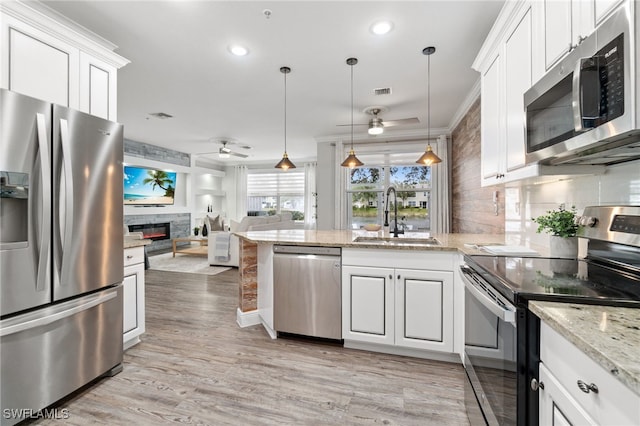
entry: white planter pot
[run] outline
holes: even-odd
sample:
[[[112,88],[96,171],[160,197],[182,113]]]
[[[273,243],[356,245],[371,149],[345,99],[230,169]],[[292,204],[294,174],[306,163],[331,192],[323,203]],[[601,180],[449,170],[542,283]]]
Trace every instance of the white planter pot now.
[[[550,236],[550,256],[556,258],[569,258],[576,259],[578,256],[578,237],[570,237],[566,238],[557,236]]]

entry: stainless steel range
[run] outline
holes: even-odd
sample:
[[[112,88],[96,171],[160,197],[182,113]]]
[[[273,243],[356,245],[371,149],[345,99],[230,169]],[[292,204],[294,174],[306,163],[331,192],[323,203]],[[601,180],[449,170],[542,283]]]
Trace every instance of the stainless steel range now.
[[[536,300],[634,307],[640,308],[640,206],[608,206],[604,207],[587,207],[579,221],[582,226],[580,236],[588,239],[587,258],[580,260],[526,257],[465,256],[465,264],[461,268],[465,283],[465,368],[468,378],[465,396],[467,409],[471,423],[483,425],[538,425],[538,395],[531,382],[538,377],[539,351],[539,319],[527,310],[528,301]]]

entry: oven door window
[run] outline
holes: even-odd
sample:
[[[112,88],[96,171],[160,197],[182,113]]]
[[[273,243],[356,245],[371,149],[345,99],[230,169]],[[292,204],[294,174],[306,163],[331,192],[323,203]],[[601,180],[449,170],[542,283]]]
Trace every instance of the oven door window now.
[[[465,351],[467,362],[470,362],[477,378],[473,384],[476,397],[480,401],[483,412],[490,424],[517,425],[517,413],[516,326],[510,323],[504,322],[482,305],[469,291],[465,288]]]

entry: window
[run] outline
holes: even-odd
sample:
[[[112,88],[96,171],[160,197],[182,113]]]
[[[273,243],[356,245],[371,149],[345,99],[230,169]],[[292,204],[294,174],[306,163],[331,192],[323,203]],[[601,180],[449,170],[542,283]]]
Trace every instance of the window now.
[[[387,165],[385,166],[363,167],[349,170],[347,186],[347,194],[351,201],[351,207],[348,212],[348,221],[350,229],[359,229],[364,225],[370,223],[384,223],[384,212],[387,207],[389,211],[388,223],[393,226],[394,197],[392,192],[388,204],[385,198],[387,188],[392,184],[397,190],[398,226],[408,232],[415,231],[424,232],[430,230],[431,168],[426,166],[410,165]]]
[[[252,170],[247,176],[247,215],[252,216],[272,215],[284,212],[291,212],[293,220],[304,220],[304,203],[305,175],[304,171],[295,171],[279,172]]]

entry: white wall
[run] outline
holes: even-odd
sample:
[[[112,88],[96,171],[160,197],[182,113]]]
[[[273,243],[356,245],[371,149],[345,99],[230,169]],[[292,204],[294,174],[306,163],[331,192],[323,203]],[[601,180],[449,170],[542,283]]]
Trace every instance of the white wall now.
[[[557,207],[564,203],[567,209],[574,205],[580,215],[586,206],[599,205],[640,205],[640,161],[634,161],[607,167],[604,175],[583,177],[562,181],[537,185],[528,185],[505,189],[505,233],[520,236],[522,243],[526,241],[548,247],[549,243],[549,235],[536,233],[537,226],[531,219]]]

